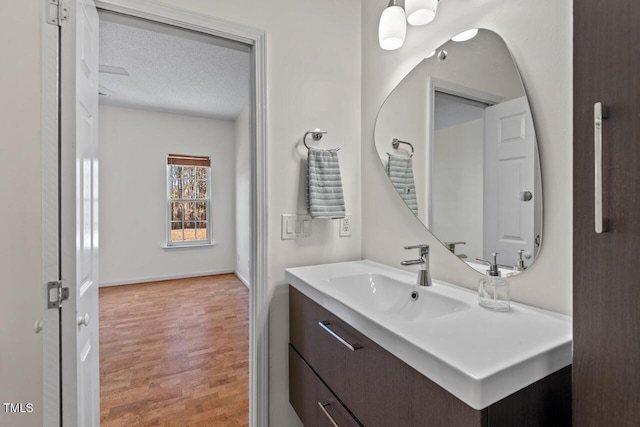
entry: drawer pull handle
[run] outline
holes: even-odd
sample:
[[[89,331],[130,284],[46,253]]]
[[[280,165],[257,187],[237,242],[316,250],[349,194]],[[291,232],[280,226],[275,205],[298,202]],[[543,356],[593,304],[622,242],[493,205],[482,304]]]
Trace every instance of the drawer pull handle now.
[[[334,419],[328,412],[326,409],[326,407],[330,405],[330,403],[326,403],[324,404],[319,401],[318,400],[318,405],[324,414],[332,424],[335,427],[339,427],[335,420]]]
[[[351,344],[337,334],[332,330],[328,327],[332,324],[328,321],[321,321],[317,323],[321,327],[351,351],[355,351],[360,349],[363,347],[359,344],[355,343]]]

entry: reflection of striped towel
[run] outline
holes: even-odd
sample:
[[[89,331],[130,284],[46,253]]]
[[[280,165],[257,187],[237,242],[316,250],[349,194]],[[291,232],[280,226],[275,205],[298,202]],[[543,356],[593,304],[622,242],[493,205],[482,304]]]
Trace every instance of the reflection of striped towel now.
[[[309,212],[312,218],[344,218],[345,214],[345,207],[337,150],[319,150],[310,148],[308,152],[307,183],[307,197]]]
[[[387,165],[387,173],[391,181],[403,200],[416,216],[418,215],[418,209],[411,157],[393,155],[388,153],[389,159]]]

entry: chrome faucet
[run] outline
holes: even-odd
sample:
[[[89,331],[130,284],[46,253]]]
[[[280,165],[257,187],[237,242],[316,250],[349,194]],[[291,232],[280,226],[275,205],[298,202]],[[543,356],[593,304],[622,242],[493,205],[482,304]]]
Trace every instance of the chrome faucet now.
[[[459,258],[462,259],[468,258],[466,254],[456,254],[456,245],[466,245],[466,242],[462,241],[457,241],[459,242],[443,242],[447,249]]]
[[[417,283],[418,286],[432,286],[431,277],[429,271],[429,245],[423,244],[418,244],[420,245],[405,246],[406,250],[414,249],[418,249],[420,258],[413,260],[402,261],[401,265],[405,266],[410,265],[423,264],[425,265],[424,269],[420,268],[418,272]]]
[[[514,271],[516,272],[520,272],[525,270],[526,269],[523,258],[523,253],[526,252],[522,249],[521,248],[518,252],[519,259],[516,265],[515,267],[514,265]]]

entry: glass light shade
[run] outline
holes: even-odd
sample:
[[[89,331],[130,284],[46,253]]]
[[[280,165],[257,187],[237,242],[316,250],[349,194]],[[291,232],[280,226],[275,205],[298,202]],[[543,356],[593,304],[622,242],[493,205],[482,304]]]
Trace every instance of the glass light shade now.
[[[475,37],[478,33],[478,29],[469,29],[458,34],[450,39],[456,42],[461,42],[469,40]]]
[[[406,14],[408,23],[415,26],[424,25],[432,21],[436,15],[438,0],[405,0],[405,6]]]
[[[394,50],[399,48],[403,45],[406,35],[406,17],[403,9],[398,6],[388,6],[383,12],[380,19],[379,28],[379,39],[380,47],[385,50]]]

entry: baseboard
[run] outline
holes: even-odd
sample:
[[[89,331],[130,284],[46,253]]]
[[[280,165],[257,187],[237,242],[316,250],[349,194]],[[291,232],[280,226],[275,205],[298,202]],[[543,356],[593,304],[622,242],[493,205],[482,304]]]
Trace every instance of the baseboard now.
[[[248,288],[250,288],[250,284],[248,280],[245,278],[236,270],[234,273],[241,282]]]
[[[226,269],[222,270],[216,270],[192,273],[179,274],[175,275],[168,275],[133,279],[109,282],[101,282],[99,286],[102,287],[118,286],[123,285],[143,283],[150,282],[179,279],[185,278],[198,277],[213,275],[225,274],[234,273],[234,269]]]

